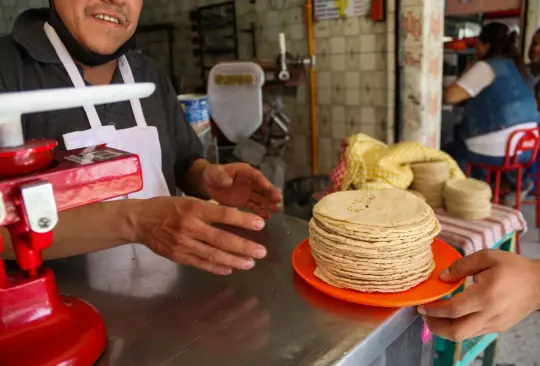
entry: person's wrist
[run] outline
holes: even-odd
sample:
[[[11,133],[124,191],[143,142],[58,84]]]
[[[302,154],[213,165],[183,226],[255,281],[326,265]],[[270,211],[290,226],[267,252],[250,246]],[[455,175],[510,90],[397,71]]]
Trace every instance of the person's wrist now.
[[[144,206],[150,200],[143,200],[131,199],[129,200],[124,200],[120,210],[119,217],[121,218],[120,229],[123,241],[130,243],[142,243],[142,238],[141,232],[143,225],[142,219],[144,216]]]
[[[209,193],[205,176],[206,176],[205,171],[214,164],[204,159],[196,159],[189,170],[188,175],[188,186],[185,193],[198,198],[203,199],[208,199],[212,198]]]

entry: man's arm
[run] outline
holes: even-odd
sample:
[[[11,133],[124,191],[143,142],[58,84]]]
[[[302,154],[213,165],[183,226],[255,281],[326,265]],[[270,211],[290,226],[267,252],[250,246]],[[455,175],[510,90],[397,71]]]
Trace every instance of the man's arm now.
[[[135,214],[141,201],[135,200],[122,200],[118,201],[105,202],[89,205],[59,213],[59,222],[54,231],[54,243],[44,253],[44,259],[54,259],[79,255],[107,249],[130,243],[135,242]],[[2,237],[4,245],[3,256],[7,259],[15,259],[10,237],[6,228],[2,228]]]

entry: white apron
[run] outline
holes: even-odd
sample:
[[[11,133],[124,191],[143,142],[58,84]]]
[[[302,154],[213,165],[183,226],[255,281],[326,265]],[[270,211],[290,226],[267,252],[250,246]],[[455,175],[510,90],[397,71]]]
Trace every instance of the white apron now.
[[[151,297],[166,293],[178,276],[178,267],[175,263],[156,255],[144,245],[132,244],[93,254],[87,256],[87,268],[90,285],[98,290],[136,297]],[[139,155],[143,178],[143,189],[139,192],[129,194],[127,198],[146,199],[161,196],[171,196],[162,171],[162,161],[160,141],[156,127],[147,125],[139,99],[134,99],[129,101],[138,126],[117,131],[113,125],[103,126],[94,105],[85,105],[84,109],[91,129],[64,134],[63,139],[68,150],[106,144],[111,147]],[[85,88],[86,85],[77,67],[56,32],[49,24],[45,22],[44,29],[46,34],[76,88]],[[119,67],[124,83],[135,83],[131,69],[126,57],[122,56],[119,60]]]

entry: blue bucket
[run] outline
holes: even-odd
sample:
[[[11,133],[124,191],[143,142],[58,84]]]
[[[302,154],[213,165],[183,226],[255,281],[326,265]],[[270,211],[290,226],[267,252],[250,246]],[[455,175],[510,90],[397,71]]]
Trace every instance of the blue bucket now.
[[[187,94],[178,96],[178,100],[182,106],[186,119],[188,123],[195,127],[209,124],[210,120],[208,104],[208,97],[205,95]]]

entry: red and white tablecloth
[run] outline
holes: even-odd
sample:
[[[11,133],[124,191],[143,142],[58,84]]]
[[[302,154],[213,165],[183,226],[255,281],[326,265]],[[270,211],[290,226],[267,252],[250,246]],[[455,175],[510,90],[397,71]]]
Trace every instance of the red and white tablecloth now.
[[[507,207],[498,205],[494,205],[492,214],[490,218],[479,221],[466,221],[448,216],[444,210],[437,210],[436,215],[442,226],[442,230],[438,238],[457,248],[461,249],[465,255],[469,255],[480,250],[493,248],[498,242],[512,232],[525,232],[527,229],[527,224],[522,213],[520,211]]]

